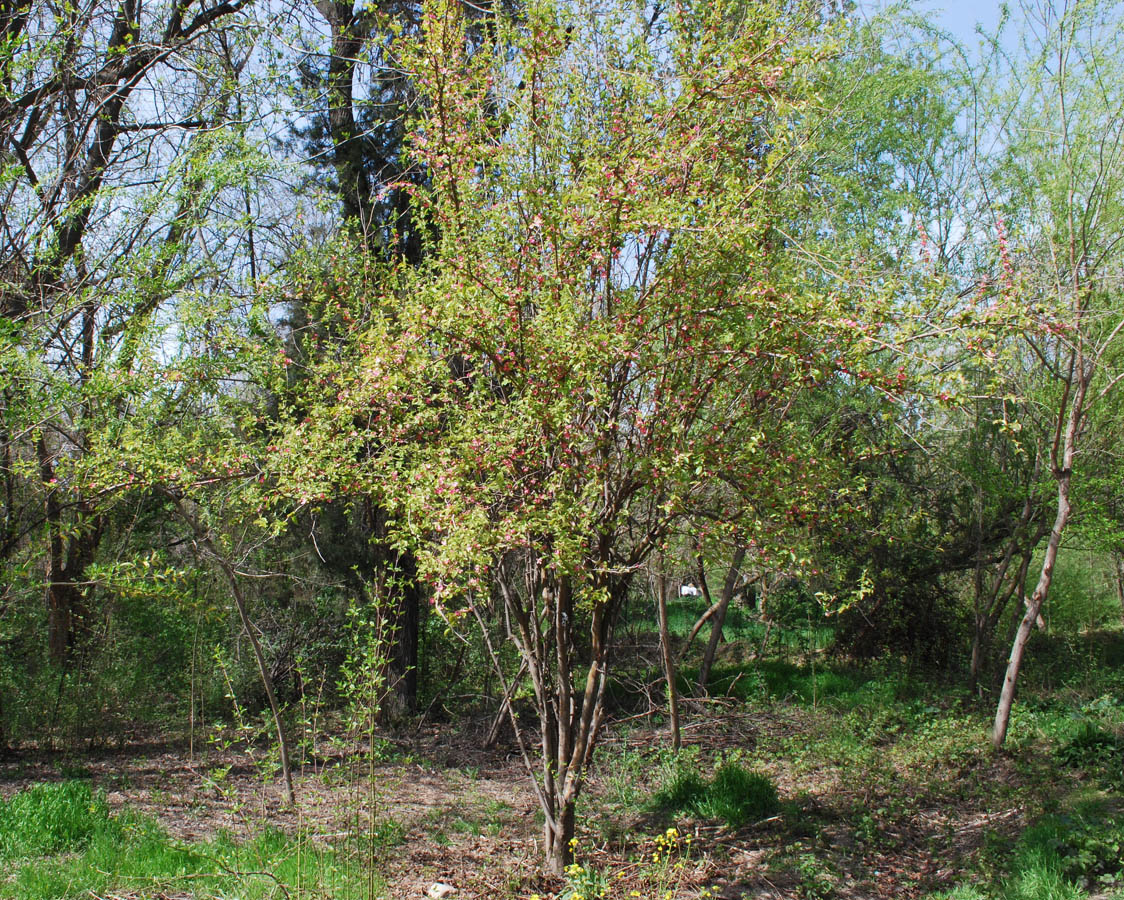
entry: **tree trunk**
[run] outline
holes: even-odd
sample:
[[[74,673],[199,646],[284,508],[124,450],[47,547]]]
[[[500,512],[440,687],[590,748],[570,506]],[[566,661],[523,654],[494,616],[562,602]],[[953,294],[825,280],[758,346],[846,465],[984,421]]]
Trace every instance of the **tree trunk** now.
[[[243,628],[250,642],[274,721],[277,737],[282,774],[289,804],[294,805],[296,801],[291,769],[288,743],[271,677],[260,645],[248,615],[248,611],[233,567],[224,559],[219,556],[218,561],[225,575],[234,598]]]
[[[991,654],[993,634],[1009,603],[1012,596],[1024,596],[1026,579],[1035,548],[1046,534],[1046,525],[1038,528],[1033,536],[1028,539],[1022,551],[1019,567],[1013,578],[1009,579],[1006,589],[1000,591],[1006,565],[997,577],[990,603],[982,608],[977,608],[973,641],[970,673],[972,687],[978,685],[985,664]],[[1008,636],[1008,642],[1013,638],[1013,634]]]
[[[721,604],[721,598],[720,600],[709,605],[707,609],[696,621],[688,635],[684,643],[676,657],[677,661],[681,661],[699,633],[705,625],[718,611]]]
[[[698,683],[699,694],[707,695],[707,686],[721,636],[728,607],[733,596],[740,567],[746,554],[746,548],[740,547],[736,551],[726,576],[721,597],[718,603],[718,608],[712,617],[712,629],[706,652],[700,668]],[[700,557],[698,573],[701,587],[709,604],[711,599]]]
[[[52,460],[44,436],[40,433],[36,445],[41,478],[45,486],[45,519],[47,527],[48,552],[46,562],[45,578],[48,630],[47,640],[49,657],[54,664],[61,665],[67,660],[72,642],[71,632],[72,620],[71,602],[72,596],[65,581],[65,568],[60,505],[57,498]]]
[[[1051,532],[1037,585],[1032,596],[1028,602],[1013,643],[1001,692],[992,733],[992,742],[995,749],[1000,749],[1004,743],[1009,724],[1010,713],[1014,698],[1016,684],[1027,642],[1038,620],[1042,605],[1048,595],[1061,538],[1071,510],[1069,498],[1070,478],[1068,474],[1058,480],[1058,506],[1054,526]]]
[[[986,578],[981,539],[982,524],[977,525],[977,554],[974,590],[974,627],[971,653],[970,674],[972,686],[976,686],[983,667],[983,661],[990,638],[992,615],[998,606],[1005,604],[1010,595],[1002,591],[1010,565],[1018,546],[1023,526],[1030,520],[1033,510],[1030,492],[1027,494],[1018,525],[1008,540],[1003,557],[992,578]]]
[[[511,700],[527,670],[526,661],[521,661],[521,664],[515,676],[510,683],[504,690],[503,696],[496,716],[484,742],[484,749],[493,749],[498,741],[503,721],[510,716],[514,716],[514,712],[510,707]]]
[[[54,664],[62,665],[69,661],[81,632],[86,625],[86,594],[79,584],[88,565],[93,562],[102,537],[103,521],[84,503],[78,503],[78,527],[71,527],[70,538],[64,539],[67,526],[54,484],[55,476],[52,457],[44,437],[40,435],[36,443],[40,475],[46,490],[44,519],[47,529],[48,543],[45,573],[45,588],[48,617],[48,656]]]
[[[612,626],[631,582],[631,573],[608,577],[607,581],[592,587],[591,593],[605,598],[594,602],[588,613],[588,643],[578,639],[573,626],[587,616],[575,599],[569,576],[560,576],[531,555],[520,560],[513,554],[499,562],[494,577],[512,624],[511,640],[515,643],[533,688],[541,743],[538,765],[532,760],[519,720],[508,703],[508,713],[522,757],[544,817],[544,852],[547,869],[561,875],[572,860],[575,807],[591,762],[603,719]],[[514,690],[495,651],[478,603],[470,607],[479,625],[489,658],[507,696]],[[600,559],[608,560],[608,544],[604,544]]]
[[[414,558],[408,554],[395,554],[388,551],[378,555],[376,579],[381,583],[380,602],[385,605],[377,613],[383,618],[381,632],[388,647],[386,666],[386,693],[383,699],[383,712],[392,719],[413,714],[417,710],[420,595]]]
[[[667,578],[662,569],[656,575],[656,587],[660,638],[668,695],[668,702],[672,741],[672,750],[679,751],[681,742],[678,695],[677,691],[675,663],[672,652],[667,609]]]
[[[371,184],[364,162],[363,143],[354,108],[354,77],[368,33],[368,26],[363,15],[356,13],[352,4],[343,0],[320,0],[316,4],[318,10],[328,23],[331,31],[331,50],[327,83],[328,119],[333,148],[333,159],[345,221],[361,235],[368,237],[371,224]]]
[[[575,832],[575,799],[557,811],[557,821],[553,823],[547,820],[544,831],[547,866],[551,873],[560,876],[564,875],[566,867],[572,863],[574,856],[573,840]]]
[[[1118,553],[1114,553],[1115,573],[1115,582],[1118,598],[1121,608],[1122,622],[1124,622],[1124,554]]]
[[[1085,362],[1079,352],[1071,362],[1069,379],[1060,409],[1051,462],[1057,485],[1057,502],[1056,513],[1035,591],[1029,600],[1015,636],[1001,691],[992,732],[992,742],[996,751],[1003,746],[1007,733],[1017,680],[1026,646],[1048,594],[1063,533],[1071,511],[1070,490],[1076,446],[1085,412],[1084,402],[1093,371],[1092,365]],[[1068,397],[1071,386],[1074,394]]]
[[[990,643],[985,632],[985,618],[977,610],[974,620],[974,629],[970,660],[970,682],[973,693],[983,670],[983,660],[985,643]]]

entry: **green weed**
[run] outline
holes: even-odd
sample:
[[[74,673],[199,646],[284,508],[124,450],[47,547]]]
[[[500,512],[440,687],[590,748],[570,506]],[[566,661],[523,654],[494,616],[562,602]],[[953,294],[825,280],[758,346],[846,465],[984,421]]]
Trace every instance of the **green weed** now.
[[[382,852],[400,846],[406,842],[407,834],[407,827],[395,818],[388,816],[384,816],[377,819],[367,834],[367,846],[372,847],[377,851]]]
[[[793,861],[792,868],[798,879],[800,896],[809,900],[820,900],[833,896],[837,879],[817,854],[808,852],[797,855]]]
[[[1085,720],[1078,728],[1077,732],[1057,750],[1056,757],[1063,765],[1086,772],[1096,778],[1107,788],[1119,788],[1124,782],[1124,742],[1120,738],[1091,721]]]
[[[1124,884],[1124,815],[1112,811],[1102,802],[1097,800],[1080,804],[1073,810],[1047,816],[1026,831],[1020,840],[1016,856],[1018,871],[1037,872],[1043,884],[1063,881],[1088,888]]]
[[[1002,848],[1001,870],[990,889],[963,884],[950,892],[933,895],[932,900],[1086,900],[1092,891],[1098,896],[1120,896],[1120,889],[1124,884],[1124,819],[1101,798],[1076,803],[1072,809],[1044,816],[1022,834],[1011,853]],[[1101,893],[1107,889],[1115,889],[1117,893]]]

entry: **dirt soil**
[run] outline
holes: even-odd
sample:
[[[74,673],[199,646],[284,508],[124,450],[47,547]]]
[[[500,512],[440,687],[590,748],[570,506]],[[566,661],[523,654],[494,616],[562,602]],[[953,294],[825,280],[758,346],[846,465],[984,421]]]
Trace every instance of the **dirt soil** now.
[[[151,742],[77,756],[25,751],[0,763],[0,795],[7,796],[32,783],[85,776],[105,792],[114,811],[129,808],[156,818],[177,840],[196,841],[224,831],[247,836],[266,824],[336,843],[380,831],[380,866],[395,900],[422,897],[436,881],[456,887],[451,899],[557,897],[565,884],[541,873],[541,818],[521,759],[511,745],[485,751],[482,732],[427,726],[381,739],[381,756],[371,769],[360,745],[327,742],[296,768],[297,807],[285,806],[281,786],[249,753],[230,749],[189,752],[185,744]],[[614,897],[651,897],[651,864],[656,838],[671,824],[692,841],[670,888],[675,898],[915,897],[962,882],[986,841],[1015,836],[1026,823],[1027,806],[1014,801],[1026,779],[1011,758],[986,754],[956,761],[945,774],[868,770],[819,762],[809,770],[776,755],[776,749],[815,725],[803,711],[776,706],[774,713],[694,717],[684,734],[684,743],[700,745],[703,755],[769,746],[756,755],[779,786],[784,813],[740,830],[694,821],[671,822],[611,803],[609,793],[622,791],[621,776],[607,769],[595,771],[588,784],[579,834],[581,861],[612,875]],[[633,725],[609,729],[600,753],[606,761],[667,744],[665,732]],[[633,785],[638,794],[650,789],[642,772]],[[364,817],[373,804],[374,826]]]

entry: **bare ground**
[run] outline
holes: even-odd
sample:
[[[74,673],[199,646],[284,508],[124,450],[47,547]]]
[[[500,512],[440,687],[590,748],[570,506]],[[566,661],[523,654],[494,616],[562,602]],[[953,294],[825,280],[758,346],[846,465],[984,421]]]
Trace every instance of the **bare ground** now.
[[[623,789],[612,762],[623,753],[643,754],[667,743],[667,734],[641,726],[610,728],[601,752],[604,763],[588,784],[580,835],[582,861],[612,875],[615,896],[651,897],[654,838],[672,823],[680,830],[682,866],[668,885],[675,897],[755,898],[840,897],[846,898],[915,897],[965,881],[986,841],[1013,840],[1039,801],[1028,788],[1027,759],[988,753],[984,747],[947,761],[889,762],[876,753],[859,764],[827,758],[798,759],[790,751],[820,724],[812,711],[780,705],[750,713],[690,715],[684,743],[699,745],[704,756],[741,749],[771,774],[786,802],[784,813],[738,831],[707,823],[663,820],[636,805],[617,808],[607,798]],[[540,818],[522,761],[510,746],[484,751],[479,731],[428,727],[382,741],[383,753],[371,768],[358,745],[324,743],[297,769],[298,806],[287,808],[278,782],[248,753],[229,749],[190,753],[185,745],[151,742],[77,757],[27,751],[0,764],[0,796],[32,783],[82,775],[106,791],[112,809],[134,809],[157,819],[175,838],[193,842],[224,830],[245,836],[269,825],[334,843],[377,837],[380,866],[394,898],[420,898],[435,881],[454,885],[457,898],[521,898],[559,893],[563,883],[540,872]],[[651,788],[641,771],[633,788],[640,797]]]

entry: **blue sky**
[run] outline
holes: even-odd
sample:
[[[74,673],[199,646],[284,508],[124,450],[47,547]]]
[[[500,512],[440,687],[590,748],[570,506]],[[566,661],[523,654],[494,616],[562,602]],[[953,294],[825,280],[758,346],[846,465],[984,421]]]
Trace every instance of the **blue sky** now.
[[[977,43],[978,38],[975,34],[975,27],[978,21],[989,32],[993,32],[999,20],[1000,4],[986,0],[935,0],[935,2],[919,4],[917,9],[934,12],[934,23],[950,32],[960,41],[970,47]]]
[[[993,33],[999,21],[1001,4],[992,0],[920,0],[911,5],[916,12],[927,15],[931,22],[950,34],[970,51],[976,49],[980,39],[976,32],[977,23],[989,33]],[[858,0],[859,14],[870,13],[893,5],[894,0]],[[1018,15],[1017,1],[1012,8],[1013,17]]]

